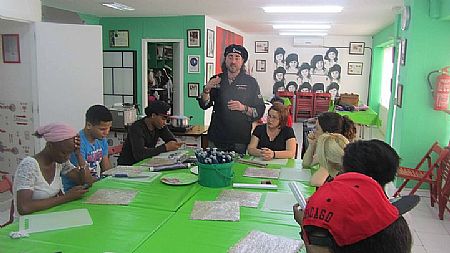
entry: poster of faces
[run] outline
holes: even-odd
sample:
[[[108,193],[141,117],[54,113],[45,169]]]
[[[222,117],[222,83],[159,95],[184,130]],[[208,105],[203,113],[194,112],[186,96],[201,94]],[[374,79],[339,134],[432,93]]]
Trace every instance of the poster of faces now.
[[[341,74],[341,64],[339,61],[339,51],[334,47],[324,48],[322,52],[317,52],[310,58],[299,57],[301,52],[289,52],[281,47],[277,47],[274,52],[274,63],[275,68],[273,72],[273,94],[279,91],[287,91],[294,92],[298,91],[303,92],[313,92],[317,93],[330,92],[333,100],[339,93]]]

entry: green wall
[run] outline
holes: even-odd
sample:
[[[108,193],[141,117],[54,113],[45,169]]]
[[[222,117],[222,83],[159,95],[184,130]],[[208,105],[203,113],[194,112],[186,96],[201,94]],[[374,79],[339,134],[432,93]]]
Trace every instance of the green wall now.
[[[450,65],[450,22],[431,18],[429,14],[430,1],[422,0],[405,0],[405,4],[411,6],[411,20],[408,31],[398,31],[399,37],[407,40],[406,65],[400,66],[399,73],[399,83],[404,84],[403,97],[403,105],[401,108],[397,107],[396,117],[394,121],[395,131],[393,141],[393,146],[397,151],[402,159],[402,166],[414,166],[434,141],[438,141],[442,146],[446,146],[450,139],[450,118],[449,114],[443,111],[437,111],[433,110],[433,100],[427,82],[426,78],[429,72]]]
[[[192,124],[204,124],[204,111],[200,109],[196,100],[187,96],[188,92],[186,87],[188,82],[197,82],[203,85],[204,79],[205,64],[204,61],[205,57],[204,53],[205,37],[205,16],[179,16],[175,17],[152,17],[130,18],[101,18],[99,23],[103,28],[103,50],[120,50],[118,49],[109,47],[109,30],[129,30],[129,47],[127,50],[137,50],[137,89],[138,103],[142,106],[142,43],[142,39],[184,39],[185,43],[184,50],[184,82],[182,85],[184,92],[184,115],[193,116]],[[188,48],[186,45],[188,29],[201,29],[201,48]],[[188,55],[200,55],[200,73],[190,74],[187,70],[187,61]]]

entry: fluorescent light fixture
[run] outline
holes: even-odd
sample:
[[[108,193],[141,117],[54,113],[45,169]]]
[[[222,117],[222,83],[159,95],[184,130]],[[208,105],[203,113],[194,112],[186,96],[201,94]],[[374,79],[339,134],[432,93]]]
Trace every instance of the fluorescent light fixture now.
[[[135,10],[135,9],[126,5],[119,3],[114,2],[110,2],[108,3],[102,3],[102,5],[108,7],[122,11],[131,11]]]
[[[295,35],[302,36],[326,36],[327,34],[327,32],[304,32],[294,31],[290,32],[288,31],[286,32],[280,32],[279,35],[284,36],[297,36]]]
[[[327,24],[274,24],[273,27],[273,29],[327,29],[331,28],[331,25]]]
[[[268,13],[338,13],[342,11],[344,7],[340,6],[334,6],[330,5],[322,6],[319,5],[315,6],[272,6],[262,7],[265,12]]]

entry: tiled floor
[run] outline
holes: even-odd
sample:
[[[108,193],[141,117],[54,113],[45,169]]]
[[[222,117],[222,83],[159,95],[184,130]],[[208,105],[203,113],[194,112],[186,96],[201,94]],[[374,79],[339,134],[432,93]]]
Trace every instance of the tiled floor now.
[[[431,207],[430,203],[429,190],[418,190],[417,195],[421,196],[421,201],[416,207],[404,216],[408,223],[413,237],[413,246],[412,253],[446,253],[450,252],[450,213],[446,212],[444,215],[444,220],[439,220],[437,205],[435,207]]]
[[[431,207],[430,203],[429,190],[420,190],[415,194],[421,196],[421,200],[417,206],[412,210],[404,215],[404,216],[408,223],[413,237],[413,244],[412,253],[446,253],[450,252],[450,213],[446,212],[444,215],[444,220],[439,220],[437,205],[435,207]],[[364,139],[377,139],[384,140],[384,137],[378,128],[373,128],[370,135],[370,130],[366,129],[364,132]],[[299,145],[299,151],[301,150],[302,136],[302,125],[296,122],[293,126]],[[300,153],[298,157],[300,158]],[[405,190],[401,192],[404,193]]]

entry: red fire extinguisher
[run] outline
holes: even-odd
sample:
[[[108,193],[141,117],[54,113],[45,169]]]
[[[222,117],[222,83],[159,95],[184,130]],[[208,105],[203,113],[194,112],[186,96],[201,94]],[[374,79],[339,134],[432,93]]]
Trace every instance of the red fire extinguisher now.
[[[449,73],[450,65],[439,70],[436,70],[429,73],[427,79],[428,79],[428,83],[429,85],[434,98],[434,110],[447,110],[448,106],[450,89],[450,77]],[[430,78],[433,73],[440,73],[442,74],[436,77],[436,81],[435,88],[433,88]]]

